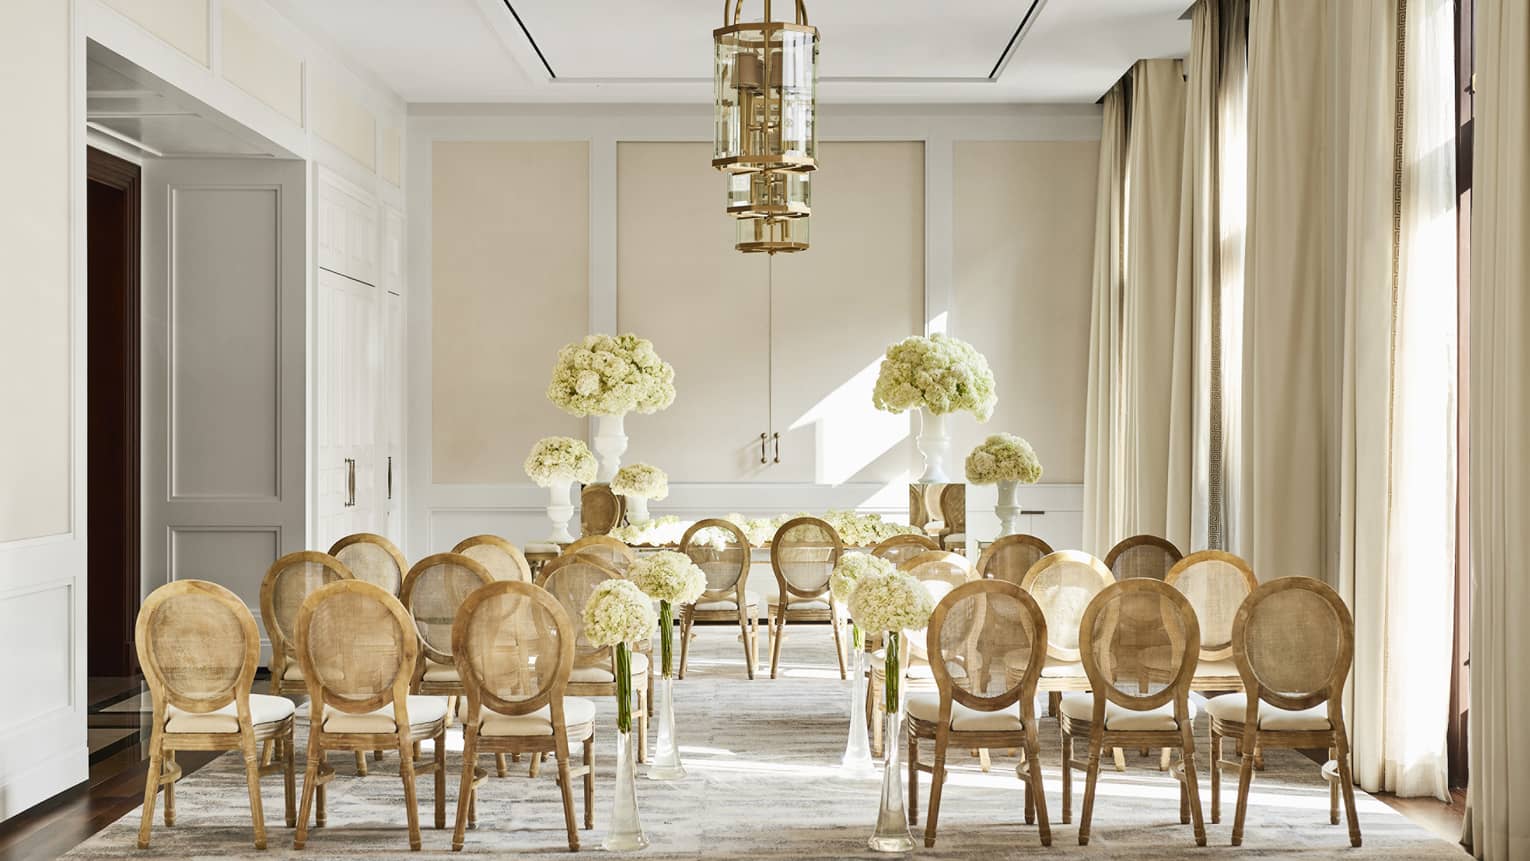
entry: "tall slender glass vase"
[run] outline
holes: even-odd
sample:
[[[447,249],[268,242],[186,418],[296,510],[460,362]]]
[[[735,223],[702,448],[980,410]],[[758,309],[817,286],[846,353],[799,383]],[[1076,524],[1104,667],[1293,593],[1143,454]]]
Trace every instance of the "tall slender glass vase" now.
[[[657,733],[657,748],[647,774],[648,779],[670,781],[682,779],[687,775],[680,757],[674,714],[672,689],[674,678],[673,655],[673,630],[672,607],[670,601],[660,601],[659,617],[662,671],[662,676],[655,688],[655,709],[658,720]]]
[[[903,709],[900,659],[900,632],[888,632],[886,638],[885,691],[884,773],[879,811],[875,831],[866,844],[874,851],[892,853],[908,853],[915,845],[909,826],[904,800],[898,753],[903,744],[899,734]]]
[[[851,679],[849,709],[849,732],[846,749],[842,759],[841,772],[844,777],[860,779],[873,776],[875,771],[869,747],[865,704],[867,699],[867,681],[863,666],[865,647],[864,632],[852,622],[850,666]],[[881,715],[871,715],[872,719],[881,719]]]
[[[614,803],[610,830],[602,845],[604,850],[628,852],[640,850],[649,845],[639,818],[636,794],[635,740],[633,736],[630,647],[622,642],[615,647],[615,664],[617,692],[617,770]]]

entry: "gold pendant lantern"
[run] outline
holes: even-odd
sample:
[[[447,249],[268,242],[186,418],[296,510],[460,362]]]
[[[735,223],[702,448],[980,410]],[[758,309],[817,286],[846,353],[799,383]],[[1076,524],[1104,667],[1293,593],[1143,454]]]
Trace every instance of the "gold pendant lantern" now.
[[[714,31],[715,136],[713,166],[728,174],[727,212],[738,220],[736,249],[745,252],[792,252],[806,250],[811,201],[809,176],[816,168],[816,104],[818,31],[808,24],[804,2],[796,0],[794,22],[771,21],[771,0],[763,0],[763,19],[757,22],[740,22],[743,0],[724,0],[724,26]]]

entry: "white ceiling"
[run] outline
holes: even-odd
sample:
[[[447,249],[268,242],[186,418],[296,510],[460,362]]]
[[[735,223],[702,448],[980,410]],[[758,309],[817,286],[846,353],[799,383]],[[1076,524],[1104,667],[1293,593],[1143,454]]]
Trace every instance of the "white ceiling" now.
[[[723,23],[718,0],[398,0],[276,0],[287,14],[322,32],[355,62],[366,66],[409,102],[710,102],[711,30]],[[822,102],[1093,102],[1138,58],[1183,56],[1189,48],[1189,23],[1180,17],[1191,0],[807,0],[810,22],[820,29]],[[744,18],[759,17],[762,0],[746,0]],[[789,11],[791,0],[774,0],[776,6]]]

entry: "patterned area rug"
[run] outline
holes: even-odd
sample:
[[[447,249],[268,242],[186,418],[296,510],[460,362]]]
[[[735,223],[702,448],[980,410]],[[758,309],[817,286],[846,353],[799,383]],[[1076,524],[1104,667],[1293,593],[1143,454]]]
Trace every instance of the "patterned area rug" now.
[[[863,843],[875,819],[880,779],[848,780],[837,775],[847,727],[848,683],[839,680],[827,629],[792,631],[783,645],[782,678],[746,680],[736,630],[702,626],[686,680],[676,684],[676,708],[688,778],[667,784],[639,778],[638,793],[650,846],[641,858],[874,858]],[[1099,858],[1177,858],[1192,854],[1294,858],[1460,858],[1463,853],[1357,789],[1364,847],[1350,849],[1345,825],[1328,825],[1328,792],[1316,764],[1293,751],[1272,751],[1254,782],[1243,847],[1229,847],[1236,778],[1225,781],[1223,823],[1211,825],[1204,723],[1197,728],[1199,766],[1209,848],[1197,851],[1190,826],[1179,825],[1177,783],[1157,767],[1157,757],[1128,752],[1125,773],[1102,768],[1089,847],[1077,846],[1077,819],[1082,800],[1082,778],[1075,773],[1073,824],[1062,825],[1057,723],[1045,718],[1040,733],[1054,846],[1042,849],[1034,826],[1024,826],[1021,785],[1014,775],[1015,758],[996,750],[989,774],[966,751],[954,754],[942,805],[937,847],[913,852],[919,858],[988,858],[1047,853]],[[283,820],[280,778],[268,777],[263,783],[270,850],[258,852],[252,846],[242,761],[231,753],[183,779],[177,786],[177,824],[167,829],[157,814],[149,851],[136,850],[137,811],[116,822],[67,855],[71,858],[419,858],[409,853],[396,755],[371,764],[371,776],[357,778],[348,755],[332,755],[338,774],[329,787],[328,826],[311,830],[307,849],[296,853]],[[530,780],[523,762],[506,779],[490,778],[480,793],[478,828],[468,832],[464,855],[511,857],[567,854],[561,805],[551,766]],[[597,725],[596,828],[580,833],[583,852],[597,851],[609,819],[614,765],[614,704],[602,700]],[[460,770],[461,733],[454,728],[449,741],[448,830],[431,830],[429,778],[419,781],[424,854],[449,855]],[[928,775],[921,775],[921,814],[930,791]]]

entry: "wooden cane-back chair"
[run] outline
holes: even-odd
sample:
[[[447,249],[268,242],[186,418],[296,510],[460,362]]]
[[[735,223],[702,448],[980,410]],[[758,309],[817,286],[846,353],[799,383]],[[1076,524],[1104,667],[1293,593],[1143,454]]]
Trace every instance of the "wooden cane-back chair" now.
[[[256,849],[266,849],[266,833],[259,781],[263,774],[283,772],[287,825],[295,823],[294,800],[293,703],[284,697],[249,693],[261,652],[258,628],[246,605],[228,589],[210,582],[183,579],[157,588],[143,603],[136,622],[135,646],[152,702],[153,715],[144,797],[137,846],[148,849],[157,792],[163,786],[165,826],[175,825],[174,784],[182,773],[174,757],[177,750],[240,751],[243,755]],[[263,768],[256,744],[271,741],[282,743],[282,761]]]
[[[462,604],[451,631],[452,651],[466,694],[460,713],[465,728],[461,783],[452,850],[462,850],[467,826],[476,824],[476,796],[487,775],[476,763],[479,753],[555,755],[570,851],[579,849],[572,794],[572,779],[583,776],[584,828],[593,828],[593,748],[596,705],[590,700],[565,696],[575,657],[572,620],[558,600],[536,585],[517,581],[497,581],[473,591]],[[582,745],[582,764],[571,765],[570,743]]]
[[[496,535],[479,535],[462,540],[452,548],[452,552],[461,554],[478,562],[490,571],[495,580],[516,580],[524,582],[532,582],[534,578],[529,564],[523,551],[512,543]]]
[[[626,507],[625,498],[613,492],[608,483],[597,483],[584,486],[581,492],[581,535],[586,537],[607,535],[621,523],[625,516]]]
[[[1026,534],[1014,534],[1001,537],[984,549],[980,555],[976,567],[980,577],[1005,580],[1021,586],[1027,573],[1039,560],[1052,553],[1053,549],[1042,538]]]
[[[394,596],[398,595],[409,566],[401,551],[386,537],[371,533],[356,533],[338,540],[330,549],[329,553],[346,565],[357,579],[377,585]]]
[[[1156,536],[1143,534],[1130,537],[1118,542],[1107,554],[1104,563],[1118,581],[1142,577],[1163,581],[1174,565],[1182,559],[1182,553],[1172,542]]]
[[[411,693],[455,697],[465,694],[452,653],[452,627],[459,608],[469,595],[480,587],[496,580],[487,568],[467,556],[456,553],[443,553],[429,556],[415,564],[404,580],[400,600],[410,615],[420,638],[421,654],[411,684]]]
[[[562,555],[544,565],[539,584],[561,604],[570,619],[569,636],[574,644],[574,658],[567,685],[570,696],[609,696],[614,699],[617,695],[615,653],[610,646],[595,646],[586,636],[583,609],[596,588],[608,579],[622,579],[622,574],[613,566],[599,557],[582,554]],[[632,687],[637,693],[640,706],[634,711],[638,721],[638,759],[646,762],[649,691],[651,663],[648,654],[633,650],[630,665]]]
[[[1082,665],[1079,648],[1079,626],[1086,608],[1096,595],[1115,581],[1108,569],[1099,559],[1079,551],[1065,550],[1052,553],[1038,561],[1025,576],[1021,587],[1034,597],[1048,618],[1048,664],[1043,668],[1039,689],[1049,694],[1049,712],[1055,714],[1062,691],[1089,691],[1089,683]],[[1008,672],[1014,675],[1020,665],[1018,661],[1009,663]]]
[[[936,541],[929,536],[918,534],[902,534],[890,537],[877,544],[871,551],[871,555],[889,561],[896,567],[901,567],[904,562],[922,553],[929,551],[936,551],[940,549]]]
[[[680,541],[680,551],[702,570],[706,577],[706,590],[695,604],[682,605],[680,609],[681,641],[679,677],[685,678],[692,627],[696,621],[738,621],[744,647],[747,677],[752,680],[755,675],[758,621],[760,602],[758,594],[746,591],[746,582],[751,563],[752,550],[746,535],[737,525],[723,519],[704,519],[688,528]]]
[[[944,526],[938,538],[941,548],[949,550],[966,547],[966,484],[952,483],[944,486],[940,492],[939,506]]]
[[[1193,729],[1194,710],[1188,695],[1200,649],[1199,625],[1193,608],[1182,594],[1162,581],[1144,577],[1115,582],[1095,596],[1086,609],[1078,633],[1081,658],[1093,693],[1069,693],[1062,698],[1059,719],[1062,743],[1063,822],[1070,821],[1072,768],[1086,769],[1085,795],[1079,830],[1079,845],[1088,844],[1101,756],[1107,748],[1142,747],[1178,747],[1182,758],[1173,773],[1179,783],[1181,823],[1192,823],[1196,844],[1204,847],[1206,839],[1196,775]],[[1074,758],[1074,741],[1081,736],[1088,738],[1088,761]]]
[[[1235,691],[1243,689],[1242,678],[1232,657],[1232,630],[1236,615],[1243,602],[1260,584],[1246,561],[1232,554],[1214,550],[1205,550],[1191,554],[1175,564],[1164,581],[1184,594],[1196,613],[1201,629],[1201,649],[1192,689],[1199,691]]]
[[[311,701],[306,772],[293,848],[302,849],[308,836],[308,816],[317,795],[316,823],[325,825],[325,785],[335,773],[324,761],[329,750],[367,751],[392,747],[398,750],[411,849],[419,849],[421,841],[416,796],[416,779],[425,772],[435,776],[435,828],[445,828],[445,756],[446,704],[444,698],[408,694],[421,647],[413,620],[399,600],[379,586],[353,578],[332,583],[312,593],[301,606],[296,625],[296,646]],[[433,738],[434,758],[418,763],[417,744]]]
[[[787,622],[829,622],[832,631],[841,678],[846,678],[845,654],[842,648],[837,604],[829,588],[830,577],[843,551],[843,541],[830,524],[818,518],[802,517],[785,522],[772,538],[770,558],[777,585],[777,595],[768,600],[768,628],[771,650],[771,679],[777,678],[781,644]]]
[[[944,596],[937,604],[925,637],[924,650],[930,655],[936,691],[911,693],[907,702],[910,824],[918,822],[918,772],[930,772],[932,780],[925,835],[925,847],[934,847],[949,747],[964,749],[1012,749],[1024,752],[1019,774],[1025,786],[1024,805],[1026,824],[1039,821],[1039,836],[1043,847],[1052,844],[1039,756],[1034,698],[1046,654],[1047,629],[1044,615],[1034,599],[1014,584],[1003,580],[987,579],[963,583]],[[1029,656],[1025,670],[1014,680],[988,672],[987,668],[1018,652]],[[934,740],[933,764],[919,761],[919,740]]]
[[[568,556],[579,554],[596,557],[614,567],[621,576],[625,577],[628,569],[636,557],[636,553],[627,545],[621,541],[608,535],[587,535],[568,545],[563,551],[563,555]]]
[[[1343,691],[1354,655],[1354,622],[1349,610],[1335,590],[1320,581],[1305,577],[1283,577],[1262,584],[1247,597],[1236,614],[1231,638],[1234,660],[1242,676],[1245,692],[1217,697],[1207,703],[1211,729],[1213,822],[1219,821],[1220,770],[1223,765],[1240,769],[1232,845],[1241,845],[1256,752],[1276,748],[1329,749],[1330,760],[1321,770],[1330,785],[1329,824],[1338,824],[1341,793],[1352,846],[1361,847],[1361,833],[1355,805],[1348,739],[1342,709]],[[1242,761],[1221,761],[1222,740],[1228,736],[1240,742]]]
[[[262,582],[260,593],[260,606],[271,649],[269,690],[274,695],[306,692],[300,664],[296,659],[294,627],[299,609],[308,595],[331,582],[353,578],[353,574],[342,562],[330,555],[313,551],[301,551],[280,557],[269,568]]]

